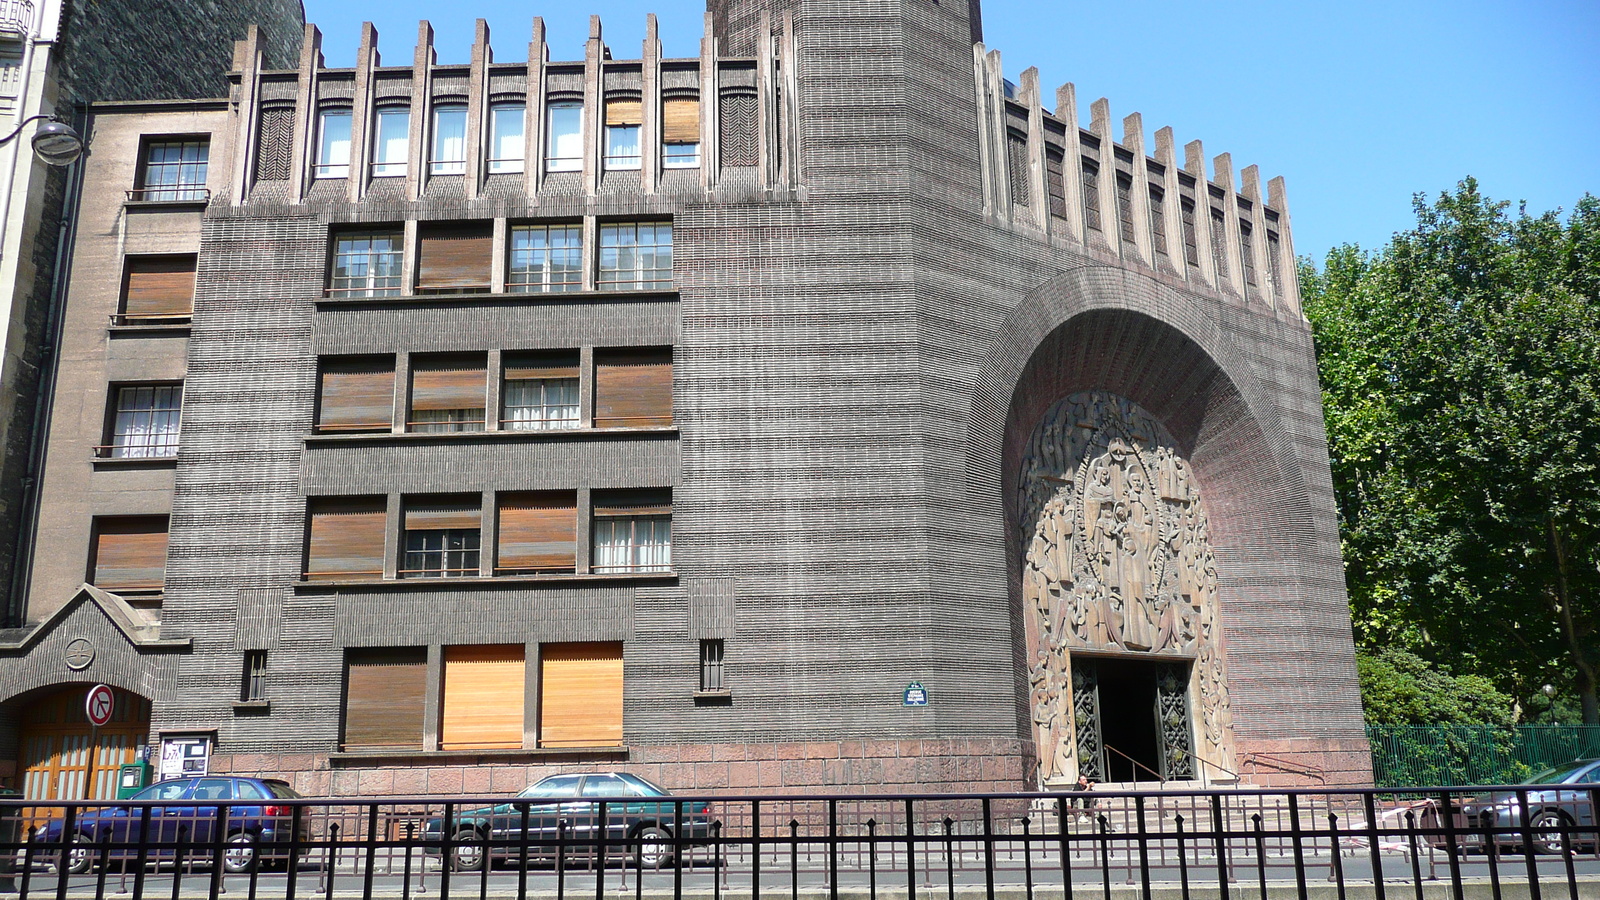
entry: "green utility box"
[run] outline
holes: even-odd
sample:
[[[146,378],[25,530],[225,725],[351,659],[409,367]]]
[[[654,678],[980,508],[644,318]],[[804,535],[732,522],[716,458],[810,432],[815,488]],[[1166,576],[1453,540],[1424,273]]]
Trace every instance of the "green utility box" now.
[[[117,799],[127,799],[150,784],[151,766],[143,761],[121,765],[117,785]]]

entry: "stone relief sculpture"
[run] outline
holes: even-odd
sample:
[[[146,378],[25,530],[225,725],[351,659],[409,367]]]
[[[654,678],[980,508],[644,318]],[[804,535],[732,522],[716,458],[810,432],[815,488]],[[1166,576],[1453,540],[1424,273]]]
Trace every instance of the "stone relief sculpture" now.
[[[1072,652],[1079,649],[1191,660],[1187,690],[1194,727],[1193,753],[1225,770],[1234,770],[1231,715],[1217,620],[1216,574],[1199,487],[1173,439],[1153,416],[1127,399],[1109,393],[1088,392],[1071,395],[1051,406],[1035,429],[1022,461],[1018,483],[1024,556],[1021,577],[1028,626],[1031,698],[1041,785],[1076,780],[1079,752],[1098,747],[1098,735],[1078,734],[1099,713],[1088,697],[1075,697]]]

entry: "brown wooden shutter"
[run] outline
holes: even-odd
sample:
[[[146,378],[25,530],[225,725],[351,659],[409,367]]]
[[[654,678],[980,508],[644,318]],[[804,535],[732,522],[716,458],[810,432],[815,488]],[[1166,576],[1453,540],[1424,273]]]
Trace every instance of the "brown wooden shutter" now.
[[[486,361],[482,356],[475,358],[418,362],[412,369],[412,386],[411,409],[416,410],[432,410],[485,409],[487,388]]]
[[[98,518],[95,522],[96,539],[93,566],[93,585],[108,590],[160,590],[164,585],[164,572],[168,541],[168,518],[164,516]]]
[[[642,124],[642,102],[638,100],[608,100],[605,105],[605,125],[610,126],[636,126]]]
[[[491,283],[492,227],[488,222],[427,226],[420,230],[419,241],[417,286],[419,290],[451,290],[488,289]]]
[[[575,570],[577,530],[575,493],[567,492],[507,493],[498,498],[498,551],[496,573],[570,572]]]
[[[597,516],[633,516],[672,515],[672,503],[671,492],[666,490],[631,490],[602,493],[597,492],[593,501],[593,513]]]
[[[386,500],[382,497],[331,497],[311,499],[308,504],[308,529],[306,581],[368,580],[381,578],[383,574],[386,514]]]
[[[128,324],[140,324],[148,320],[179,319],[192,315],[197,258],[193,255],[174,256],[128,257],[123,288],[123,314]]]
[[[545,644],[541,648],[540,686],[540,747],[561,747],[621,746],[623,737],[623,645],[619,642]]]
[[[426,701],[427,663],[425,649],[348,650],[345,714],[343,746],[346,750],[421,750]]]
[[[426,499],[407,499],[404,516],[404,526],[407,531],[418,530],[477,529],[481,526],[481,496],[452,496],[446,497],[434,497]]]
[[[612,352],[596,356],[595,396],[595,424],[599,427],[627,427],[666,426],[672,424],[672,359],[670,350],[633,352]]]
[[[388,430],[392,427],[394,386],[394,364],[392,360],[383,361],[326,363],[320,375],[320,391],[319,414],[317,427],[319,431],[355,431]]]
[[[670,144],[689,143],[700,143],[700,120],[699,101],[695,99],[667,99],[663,105],[663,141]]]
[[[544,379],[579,378],[579,362],[576,354],[562,353],[532,355],[508,358],[505,363],[504,377],[506,381]]]
[[[514,749],[522,747],[526,667],[524,644],[509,645],[444,647],[443,707],[441,721],[441,748],[447,750],[478,749]]]

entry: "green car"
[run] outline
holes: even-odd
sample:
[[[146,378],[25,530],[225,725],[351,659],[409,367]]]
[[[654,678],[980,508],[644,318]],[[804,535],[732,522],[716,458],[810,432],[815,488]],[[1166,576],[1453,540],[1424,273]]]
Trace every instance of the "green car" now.
[[[449,862],[453,870],[466,871],[481,869],[486,857],[496,860],[546,859],[594,856],[600,846],[602,810],[607,855],[624,852],[640,867],[653,869],[668,865],[682,848],[707,845],[712,835],[711,804],[704,800],[674,800],[668,791],[641,777],[626,772],[552,775],[523,790],[515,799],[491,806],[456,810],[451,816]],[[440,815],[426,821],[422,836],[429,855],[441,854],[447,823]]]

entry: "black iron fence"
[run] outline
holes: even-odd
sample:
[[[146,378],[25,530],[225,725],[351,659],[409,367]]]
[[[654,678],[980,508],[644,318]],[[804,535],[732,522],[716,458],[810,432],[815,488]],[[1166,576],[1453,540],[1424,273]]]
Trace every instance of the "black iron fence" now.
[[[1595,823],[1597,785],[1403,791],[1335,790],[1296,792],[1235,789],[1150,793],[565,798],[559,800],[498,797],[85,803],[43,808],[35,801],[0,801],[0,889],[32,897],[390,897],[590,896],[598,900],[691,895],[700,898],[888,897],[929,900],[970,897],[1064,900],[1171,888],[1180,896],[1261,897],[1275,891],[1302,898],[1331,890],[1335,897],[1420,898],[1432,882],[1462,889],[1479,882],[1498,899],[1502,890],[1536,899],[1600,897],[1600,836]]]

